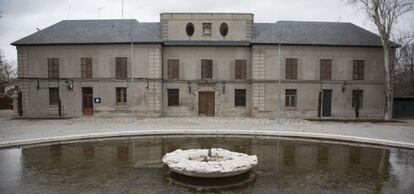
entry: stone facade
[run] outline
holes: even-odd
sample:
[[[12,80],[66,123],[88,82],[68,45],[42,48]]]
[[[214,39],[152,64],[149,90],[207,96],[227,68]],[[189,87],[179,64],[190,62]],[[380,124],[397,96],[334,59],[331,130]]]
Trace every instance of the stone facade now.
[[[210,41],[214,43],[218,41],[251,41],[253,34],[253,14],[195,13],[163,13],[160,18],[160,36],[163,41],[197,41],[184,45],[155,43],[151,44],[132,43],[128,44],[27,45],[17,45],[18,56],[19,86],[23,94],[23,117],[60,117],[57,105],[49,105],[49,88],[58,87],[61,101],[61,117],[79,117],[83,115],[82,88],[89,87],[93,89],[93,97],[102,101],[93,103],[93,115],[102,117],[123,116],[133,117],[146,116],[154,117],[163,116],[199,116],[200,92],[214,92],[214,116],[245,116],[275,118],[318,118],[318,109],[321,109],[319,93],[322,90],[332,90],[330,118],[355,118],[355,111],[352,105],[352,90],[363,90],[363,104],[359,115],[364,118],[382,118],[384,106],[384,69],[381,47],[293,45],[262,44],[214,45],[200,45],[198,41]],[[115,57],[127,57],[127,79],[121,80],[115,78]],[[320,80],[320,59],[332,59],[331,80]],[[352,80],[353,60],[365,60],[364,80]],[[85,57],[92,58],[92,67],[93,77],[89,79],[81,79],[81,59]],[[297,80],[286,79],[286,58],[297,58]],[[59,79],[49,79],[47,58],[59,58]],[[201,61],[204,59],[212,60],[212,79],[201,79]],[[116,106],[116,87],[127,87],[127,103],[122,106]],[[168,79],[168,59],[178,59],[178,79]],[[245,79],[235,79],[235,60],[246,60]],[[179,89],[179,106],[169,106],[168,89]],[[295,107],[286,107],[286,89],[296,89]],[[246,91],[244,106],[235,106],[235,89],[242,89]],[[203,23],[211,23],[211,36],[203,36]],[[228,36],[221,35],[219,25],[226,22],[229,29]],[[194,24],[194,35],[189,36],[185,30],[188,23]],[[73,84],[73,89],[68,89],[66,80]]]

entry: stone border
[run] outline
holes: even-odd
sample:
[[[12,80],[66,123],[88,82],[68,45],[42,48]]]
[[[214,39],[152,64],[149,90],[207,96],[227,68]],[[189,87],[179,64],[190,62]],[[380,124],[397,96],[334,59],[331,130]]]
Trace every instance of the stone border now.
[[[300,132],[280,131],[258,130],[251,131],[243,130],[142,130],[140,131],[132,131],[114,132],[96,133],[50,137],[8,141],[0,142],[0,148],[12,147],[36,144],[59,143],[67,143],[71,141],[118,137],[141,136],[154,136],[189,135],[220,135],[263,136],[288,137],[321,139],[339,141],[345,141],[359,143],[379,145],[403,148],[414,149],[414,143],[396,141],[380,139],[361,137],[346,135],[326,134],[318,133]]]

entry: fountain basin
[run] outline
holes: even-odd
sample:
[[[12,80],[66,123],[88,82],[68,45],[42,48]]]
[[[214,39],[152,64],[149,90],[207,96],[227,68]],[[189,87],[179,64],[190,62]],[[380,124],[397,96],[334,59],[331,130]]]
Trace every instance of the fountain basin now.
[[[193,149],[183,150],[179,149],[172,152],[166,154],[161,160],[170,168],[170,170],[176,173],[188,176],[203,178],[211,178],[228,177],[238,175],[246,172],[256,165],[258,160],[256,155],[248,155],[243,153],[233,152],[225,149],[217,148],[212,148],[209,154],[209,149]]]

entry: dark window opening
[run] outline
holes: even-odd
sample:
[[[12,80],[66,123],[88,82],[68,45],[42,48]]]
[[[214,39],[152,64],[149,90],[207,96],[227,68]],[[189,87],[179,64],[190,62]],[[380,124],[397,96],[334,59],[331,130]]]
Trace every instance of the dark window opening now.
[[[119,106],[125,106],[127,102],[127,88],[123,87],[117,87],[116,90],[116,105]]]
[[[179,89],[168,89],[168,106],[179,106]]]
[[[186,26],[186,32],[188,36],[192,36],[194,33],[195,29],[193,24],[192,23],[188,23]]]
[[[364,67],[365,61],[363,60],[354,60],[353,63],[353,80],[364,80]]]
[[[48,63],[48,78],[59,78],[59,59],[57,58],[49,58],[47,59]]]
[[[235,89],[235,105],[236,107],[240,106],[245,107],[246,105],[246,90],[244,89]]]
[[[297,66],[298,60],[295,58],[287,58],[286,61],[286,79],[297,79]]]
[[[297,90],[295,89],[287,89],[285,92],[285,106],[288,107],[296,107],[297,103],[296,101],[297,97]]]
[[[168,59],[168,79],[179,79],[179,60],[177,59]]]
[[[86,79],[91,79],[92,77],[92,58],[81,58],[81,78]]]
[[[352,108],[356,108],[361,109],[363,105],[363,91],[361,90],[353,90],[352,93]]]
[[[49,88],[49,105],[58,105],[59,101],[59,88]]]
[[[201,61],[201,78],[204,79],[212,79],[213,77],[213,72],[212,74],[213,66],[213,61],[208,59],[204,59],[202,60]]]
[[[127,79],[127,58],[125,57],[116,57],[116,79]]]
[[[229,29],[227,23],[222,23],[220,26],[220,32],[222,36],[227,36]]]

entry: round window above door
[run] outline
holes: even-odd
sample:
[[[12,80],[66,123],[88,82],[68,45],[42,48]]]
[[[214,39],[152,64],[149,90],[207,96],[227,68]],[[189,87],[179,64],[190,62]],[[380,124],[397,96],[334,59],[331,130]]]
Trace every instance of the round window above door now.
[[[192,23],[188,23],[186,26],[186,32],[188,36],[192,36],[194,33],[195,29],[193,24]]]
[[[222,36],[227,36],[229,29],[227,23],[222,23],[220,26],[220,32]]]

